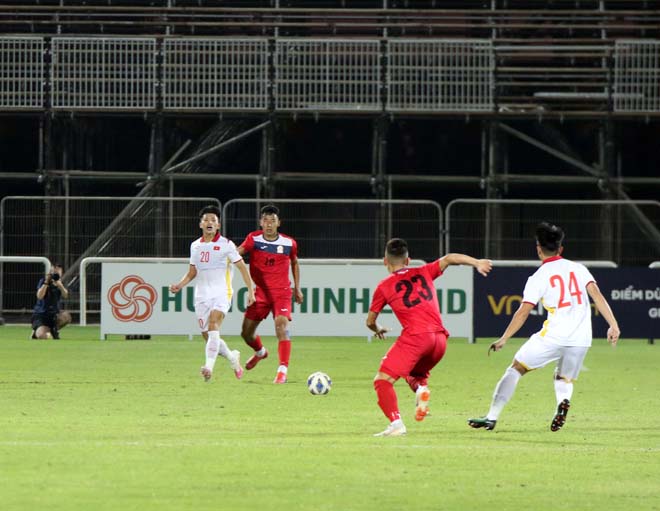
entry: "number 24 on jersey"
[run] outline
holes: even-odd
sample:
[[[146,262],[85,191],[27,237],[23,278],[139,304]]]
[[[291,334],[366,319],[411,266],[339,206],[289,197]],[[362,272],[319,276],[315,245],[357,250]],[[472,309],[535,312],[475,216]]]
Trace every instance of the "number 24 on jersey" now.
[[[550,283],[552,288],[558,287],[560,295],[559,299],[558,308],[568,307],[571,306],[571,301],[566,299],[566,285],[564,279],[561,275],[553,275],[550,279]],[[568,292],[570,296],[576,297],[577,301],[577,304],[582,305],[582,293],[579,288],[576,276],[573,271],[569,273]]]

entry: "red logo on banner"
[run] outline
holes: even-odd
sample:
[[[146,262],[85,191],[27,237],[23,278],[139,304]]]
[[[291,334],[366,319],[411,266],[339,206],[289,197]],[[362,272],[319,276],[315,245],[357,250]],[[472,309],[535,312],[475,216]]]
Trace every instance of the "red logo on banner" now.
[[[124,322],[142,322],[148,319],[153,313],[153,307],[157,299],[157,293],[154,287],[149,284],[145,283],[141,277],[134,275],[129,275],[110,288],[107,297],[112,309],[113,316],[118,320]]]

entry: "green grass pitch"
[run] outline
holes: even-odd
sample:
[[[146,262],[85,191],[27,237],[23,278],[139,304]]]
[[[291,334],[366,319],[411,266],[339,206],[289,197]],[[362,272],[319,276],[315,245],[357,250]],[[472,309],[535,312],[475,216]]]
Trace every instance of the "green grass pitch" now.
[[[387,423],[377,406],[371,380],[390,342],[352,338],[294,338],[289,384],[272,385],[277,363],[275,339],[265,339],[272,356],[237,381],[222,359],[218,363],[213,380],[206,385],[197,372],[204,359],[201,341],[161,337],[146,341],[126,341],[117,337],[101,343],[96,328],[67,327],[61,341],[29,341],[26,327],[0,326],[0,507],[3,511],[44,510],[160,510],[320,510],[621,510],[660,509],[660,346],[624,339],[615,350],[598,340],[587,357],[565,428],[555,434],[548,430],[554,407],[551,367],[524,376],[494,432],[469,429],[466,418],[486,412],[494,386],[511,359],[520,340],[488,358],[485,340],[475,345],[452,339],[445,358],[431,376],[431,416],[421,423],[413,421],[414,396],[401,381],[396,386],[408,436],[400,438],[373,438]],[[334,387],[328,396],[311,396],[306,389],[306,376],[317,369],[329,373]],[[247,359],[249,349],[236,337],[226,337],[231,348],[239,348]]]

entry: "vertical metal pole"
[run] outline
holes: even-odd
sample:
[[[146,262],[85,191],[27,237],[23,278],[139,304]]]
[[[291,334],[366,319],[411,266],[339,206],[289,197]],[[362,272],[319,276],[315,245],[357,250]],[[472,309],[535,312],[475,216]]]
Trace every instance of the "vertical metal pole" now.
[[[4,207],[5,201],[0,199],[0,256],[4,256],[4,225],[5,221],[4,218]],[[0,262],[0,326],[5,324],[3,316],[3,301],[4,283],[3,279],[4,271],[4,263]]]
[[[497,130],[496,121],[489,121],[488,126],[488,178],[485,183],[487,199],[491,199],[493,195],[493,189],[494,185],[492,180],[495,176],[496,172],[496,145],[495,141],[497,137]],[[484,233],[484,257],[493,257],[490,252],[491,236],[492,214],[492,205],[489,203],[486,204]]]
[[[271,198],[275,197],[275,184],[273,180],[274,164],[276,151],[275,142],[275,120],[273,116],[271,124],[262,130],[261,145],[261,155],[259,168],[260,170],[260,182],[263,188],[263,193],[265,197]]]
[[[385,117],[381,116],[373,121],[372,126],[372,151],[371,178],[372,192],[377,199],[382,200],[387,198],[385,187],[385,161],[387,142],[387,121]],[[379,257],[387,237],[392,230],[391,223],[391,212],[385,203],[381,203],[380,209],[379,220],[377,223],[377,232],[375,238],[374,257]]]
[[[173,221],[174,211],[174,202],[173,198],[174,194],[174,188],[172,176],[169,176],[169,219],[168,252],[169,258],[174,257],[174,239],[173,241],[174,233],[174,225]]]
[[[599,153],[600,167],[603,181],[601,185],[602,198],[605,200],[615,198],[609,184],[609,178],[613,175],[614,169],[614,141],[612,125],[612,120],[609,117],[601,122],[601,126],[598,134],[599,138]],[[609,260],[614,260],[614,247],[617,243],[613,235],[615,218],[617,218],[620,209],[626,206],[615,206],[603,205],[602,210],[601,232],[600,234],[602,242],[601,253],[603,258]]]
[[[257,198],[265,197],[273,198],[276,194],[273,176],[275,169],[277,124],[275,116],[276,104],[276,70],[275,70],[277,47],[277,42],[279,35],[279,26],[276,25],[273,32],[273,39],[269,41],[268,52],[268,81],[270,86],[268,89],[268,102],[269,118],[271,122],[262,132],[262,140],[260,164],[260,173],[256,188]],[[280,0],[275,0],[275,8],[280,9]],[[259,207],[259,201],[256,206]]]
[[[64,223],[64,246],[63,263],[68,270],[71,261],[70,246],[70,225],[71,221],[70,208],[70,184],[69,173],[65,174],[63,179],[64,187],[65,200]]]
[[[42,144],[41,152],[43,165],[41,170],[44,181],[44,215],[43,222],[44,226],[43,241],[44,245],[43,254],[51,260],[54,252],[54,246],[52,238],[52,223],[55,216],[51,210],[52,205],[50,200],[46,199],[52,194],[52,181],[50,177],[47,173],[53,167],[52,163],[52,119],[50,113],[47,112],[41,117],[40,122],[42,134],[41,140]]]

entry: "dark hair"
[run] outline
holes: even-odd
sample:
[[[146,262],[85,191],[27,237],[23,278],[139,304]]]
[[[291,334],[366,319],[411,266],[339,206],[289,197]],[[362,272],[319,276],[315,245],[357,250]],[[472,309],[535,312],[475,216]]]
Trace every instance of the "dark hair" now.
[[[388,241],[386,245],[386,256],[390,259],[398,260],[402,260],[408,257],[408,245],[406,241],[400,238],[393,238]]]
[[[543,250],[544,252],[551,253],[556,253],[561,246],[564,238],[564,231],[559,227],[548,222],[541,222],[536,229],[536,240]]]
[[[219,221],[221,217],[221,212],[219,208],[217,206],[209,205],[201,209],[199,213],[199,219],[201,220],[204,215],[207,214],[215,214],[217,217]]]
[[[268,215],[278,215],[279,217],[279,210],[275,205],[271,204],[267,204],[261,208],[260,213],[261,216]]]

